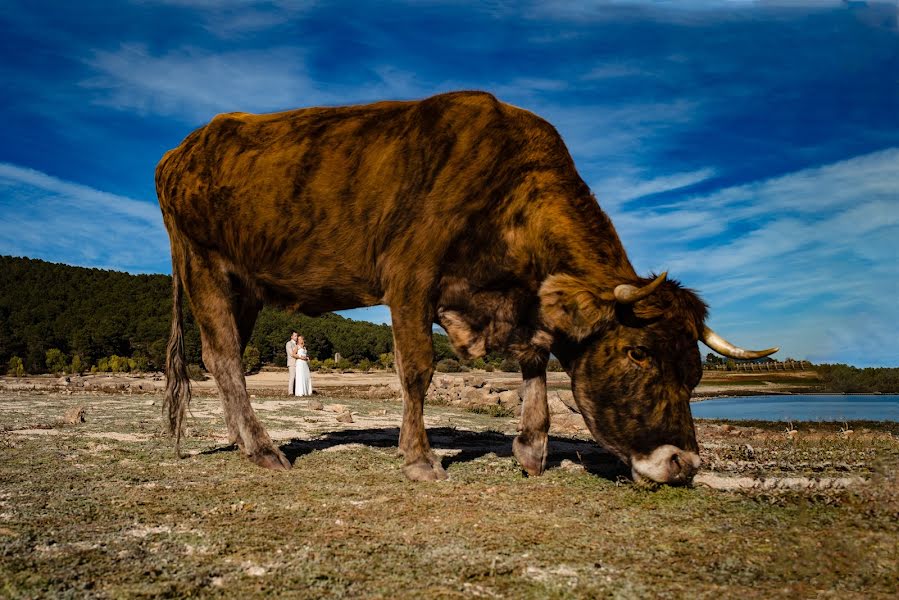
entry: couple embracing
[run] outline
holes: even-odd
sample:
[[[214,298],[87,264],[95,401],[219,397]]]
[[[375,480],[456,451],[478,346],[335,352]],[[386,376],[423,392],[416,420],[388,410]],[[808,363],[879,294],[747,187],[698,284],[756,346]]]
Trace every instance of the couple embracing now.
[[[309,359],[308,354],[303,337],[294,331],[286,345],[287,363],[289,372],[288,395],[305,396],[312,394],[311,374],[308,363]]]

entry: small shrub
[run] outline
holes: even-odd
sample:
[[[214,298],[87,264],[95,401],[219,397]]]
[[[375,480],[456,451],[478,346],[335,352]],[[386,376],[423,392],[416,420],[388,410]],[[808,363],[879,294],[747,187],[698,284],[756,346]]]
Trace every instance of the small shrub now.
[[[459,362],[453,359],[443,359],[436,364],[435,370],[439,372],[446,373],[455,373],[462,372],[462,367]]]
[[[122,357],[115,355],[111,355],[113,356],[101,358],[98,362],[98,367],[99,371],[116,373],[132,371],[132,363],[136,368],[136,362],[126,357]]]
[[[341,358],[340,360],[336,362],[335,367],[338,371],[347,371],[352,369],[354,365],[350,360],[345,358]]]
[[[554,372],[560,372],[564,371],[563,367],[558,359],[553,358],[548,361],[547,366],[547,371]]]
[[[361,371],[366,372],[370,371],[372,367],[371,361],[366,358],[361,359],[358,364],[358,369]]]
[[[46,352],[46,366],[51,373],[59,373],[67,371],[67,363],[65,354],[60,350],[56,348],[52,348]]]
[[[465,409],[468,412],[486,415],[492,417],[504,418],[507,417],[514,417],[514,412],[510,409],[498,404],[492,404],[494,405],[476,406]]]
[[[484,370],[491,373],[495,371],[495,368],[493,364],[491,363],[487,363]]]
[[[321,369],[325,369],[330,370],[335,368],[335,362],[332,358],[328,358],[322,361]]]
[[[506,358],[501,362],[499,366],[499,370],[503,372],[520,372],[520,367],[519,363],[515,360],[510,358]]]
[[[485,370],[487,365],[483,358],[476,358],[471,361],[469,366],[474,369]]]
[[[390,353],[385,353],[380,355],[378,361],[384,369],[388,369],[393,368],[395,359],[394,355],[391,351]]]
[[[319,371],[322,367],[322,361],[317,359],[310,359],[308,362],[309,369],[314,372]]]
[[[261,364],[260,355],[258,348],[252,344],[248,344],[243,352],[242,361],[244,372],[246,374],[258,371]]]
[[[77,354],[75,354],[72,359],[72,362],[70,366],[70,373],[80,375],[84,371],[86,367],[83,363],[81,356]]]
[[[188,375],[191,380],[198,381],[203,381],[207,379],[206,375],[199,365],[193,363],[188,365]]]
[[[145,372],[149,370],[150,363],[149,358],[146,354],[141,353],[137,353],[129,362],[130,367],[132,371]]]
[[[8,366],[7,375],[15,377],[22,377],[24,374],[24,367],[23,362],[21,358],[17,356],[13,356],[9,361]]]

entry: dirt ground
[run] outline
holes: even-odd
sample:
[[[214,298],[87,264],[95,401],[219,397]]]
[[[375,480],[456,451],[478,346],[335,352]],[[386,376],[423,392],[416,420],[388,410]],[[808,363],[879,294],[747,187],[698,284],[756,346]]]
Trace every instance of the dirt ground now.
[[[258,392],[277,383],[277,374],[262,374],[251,388],[257,413],[295,466],[287,473],[270,473],[252,465],[226,444],[220,405],[212,393],[194,398],[184,449],[189,457],[178,460],[161,428],[161,395],[125,389],[89,393],[75,389],[8,387],[0,390],[0,597],[317,597],[553,598],[788,597],[893,598],[899,591],[899,423],[851,423],[852,434],[839,431],[843,424],[802,424],[790,435],[781,424],[697,422],[704,468],[691,488],[637,486],[623,467],[583,433],[553,434],[548,472],[537,478],[525,478],[510,455],[516,419],[492,417],[446,406],[425,406],[431,439],[449,474],[449,481],[425,484],[405,481],[395,454],[402,405],[394,399],[364,397],[374,378],[347,385],[348,377],[318,378],[324,410],[313,410],[308,400]],[[84,406],[84,422],[62,424],[64,413]],[[336,421],[343,408],[351,410],[353,423]]]
[[[732,395],[795,393],[815,391],[820,384],[814,370],[761,373],[747,373],[706,371],[700,384],[694,391],[694,399]],[[0,377],[0,391],[19,391],[56,389],[73,391],[85,386],[119,392],[140,393],[162,392],[166,386],[162,373],[140,374],[100,374],[81,376],[62,377],[38,376],[18,378]],[[330,393],[338,389],[384,386],[398,388],[398,378],[392,370],[374,370],[370,372],[325,373],[317,372],[312,374],[314,388]],[[287,388],[287,369],[268,367],[261,372],[246,377],[247,387],[251,394],[281,395]],[[473,373],[492,384],[514,388],[522,382],[519,373],[477,371]],[[570,378],[563,372],[548,372],[547,381],[549,389],[570,389]],[[193,390],[200,395],[216,394],[216,386],[212,376],[192,383]],[[467,377],[466,373],[435,373],[435,379],[442,377],[457,379]]]

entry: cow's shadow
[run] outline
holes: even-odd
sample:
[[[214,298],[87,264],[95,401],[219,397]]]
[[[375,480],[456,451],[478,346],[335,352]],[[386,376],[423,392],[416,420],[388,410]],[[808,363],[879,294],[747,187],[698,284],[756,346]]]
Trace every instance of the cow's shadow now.
[[[469,462],[491,454],[514,461],[512,453],[512,442],[515,436],[492,431],[478,432],[443,427],[429,429],[428,433],[432,448],[456,452],[442,452],[442,465],[451,474],[452,464]],[[614,456],[600,448],[594,441],[550,436],[546,469],[559,468],[565,460],[581,466],[588,472],[605,479],[614,480],[631,475],[629,469]],[[376,448],[396,448],[399,435],[399,427],[371,428],[333,431],[309,440],[293,439],[279,446],[292,464],[305,455],[318,450],[324,450],[344,445],[355,444]],[[235,445],[207,450],[201,454],[236,451]]]

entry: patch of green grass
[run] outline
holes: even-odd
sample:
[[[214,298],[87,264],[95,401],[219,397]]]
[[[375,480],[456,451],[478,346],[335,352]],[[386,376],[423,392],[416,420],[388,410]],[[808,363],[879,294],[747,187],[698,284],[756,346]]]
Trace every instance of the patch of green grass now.
[[[501,405],[495,404],[497,405],[485,405],[466,408],[464,410],[471,413],[485,415],[492,417],[500,417],[507,418],[515,416],[513,411]]]

